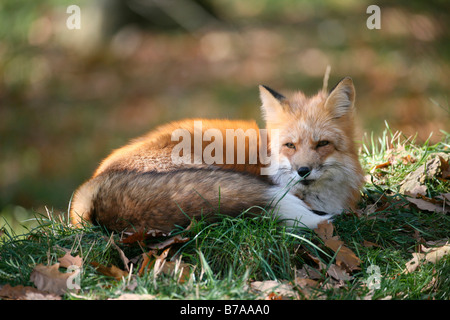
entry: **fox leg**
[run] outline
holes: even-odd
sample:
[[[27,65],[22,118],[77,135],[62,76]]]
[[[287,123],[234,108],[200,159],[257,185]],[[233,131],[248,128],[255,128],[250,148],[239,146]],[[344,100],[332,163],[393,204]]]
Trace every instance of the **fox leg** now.
[[[312,229],[316,228],[321,221],[327,220],[333,217],[333,215],[324,213],[323,212],[311,210],[301,199],[290,193],[285,192],[284,189],[277,187],[273,187],[269,193],[274,199],[280,199],[274,201],[274,214],[278,216],[281,223],[287,226],[303,226]]]

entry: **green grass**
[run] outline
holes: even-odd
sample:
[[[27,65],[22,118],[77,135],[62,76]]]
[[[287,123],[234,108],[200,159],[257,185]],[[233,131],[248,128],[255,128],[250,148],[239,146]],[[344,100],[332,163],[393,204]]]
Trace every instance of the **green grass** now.
[[[89,262],[124,267],[118,251],[111,243],[112,238],[130,260],[149,250],[138,245],[128,246],[123,245],[118,234],[109,235],[100,228],[88,225],[80,229],[73,229],[61,218],[39,218],[37,226],[18,236],[6,227],[0,239],[0,284],[33,286],[30,275],[35,265],[40,263],[51,265],[64,255],[63,248],[72,250],[72,255],[80,255],[84,261],[81,282],[81,290],[76,294],[65,294],[63,299],[100,299],[115,298],[125,293],[149,294],[158,299],[255,299],[261,296],[248,287],[252,281],[275,280],[295,286],[296,270],[300,270],[305,264],[318,269],[317,263],[311,257],[318,257],[325,268],[311,297],[324,299],[450,299],[450,255],[446,256],[435,264],[429,263],[410,273],[404,273],[405,265],[422,242],[449,239],[450,217],[444,214],[422,211],[411,205],[399,191],[399,186],[406,176],[425,162],[429,156],[439,152],[449,153],[450,134],[446,134],[442,142],[435,145],[418,145],[411,139],[407,139],[387,128],[383,136],[378,140],[371,138],[364,142],[361,152],[361,161],[367,172],[371,172],[371,180],[363,189],[360,207],[357,211],[344,214],[332,221],[340,238],[362,261],[360,268],[352,273],[353,279],[339,284],[325,273],[327,268],[336,261],[334,253],[323,245],[323,241],[311,230],[287,230],[268,217],[251,217],[225,218],[213,224],[197,221],[192,224],[189,230],[176,230],[189,238],[188,242],[171,246],[171,255],[181,256],[182,261],[192,266],[190,279],[180,283],[176,274],[155,274],[153,269],[138,277],[138,267],[134,267],[131,278],[117,280],[99,273]],[[426,180],[429,198],[449,191],[449,182],[436,176]],[[369,266],[377,266],[380,271],[380,288],[370,291],[365,282],[372,275]],[[409,155],[417,161],[397,161],[386,167],[372,169],[377,165],[385,162],[394,154],[397,159]],[[364,246],[366,240],[378,245],[371,247]],[[298,297],[303,298],[302,292],[298,291]]]

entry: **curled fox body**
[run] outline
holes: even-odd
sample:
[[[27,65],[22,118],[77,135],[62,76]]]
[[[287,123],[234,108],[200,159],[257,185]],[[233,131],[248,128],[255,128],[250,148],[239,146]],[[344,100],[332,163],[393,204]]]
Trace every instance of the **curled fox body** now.
[[[170,232],[175,226],[187,226],[192,217],[206,216],[213,220],[217,214],[235,216],[250,208],[268,208],[287,225],[299,224],[314,229],[320,221],[331,218],[356,204],[363,181],[363,174],[353,141],[354,122],[353,118],[355,93],[351,78],[343,78],[330,93],[322,91],[309,99],[299,91],[289,99],[267,87],[260,86],[261,107],[268,135],[268,153],[277,165],[267,165],[259,153],[255,159],[251,159],[251,148],[262,148],[261,131],[253,121],[191,119],[166,124],[114,151],[101,164],[90,179],[78,188],[74,194],[70,208],[71,221],[76,225],[85,220],[100,224],[111,230],[120,231],[128,229],[157,229]],[[198,157],[195,134],[200,133],[203,138],[199,147],[202,152],[209,150],[213,139],[207,137],[211,130],[225,137],[221,148],[215,148],[211,154],[215,157],[225,153],[225,161],[210,162]],[[188,149],[178,150],[179,141],[172,135],[180,128],[189,134]],[[228,134],[230,129],[248,132],[254,130],[257,134],[256,141],[247,137],[243,142]],[[181,156],[190,156],[190,162],[174,162],[174,154]],[[240,145],[245,151],[244,161],[239,161],[237,152]],[[277,144],[271,132],[277,132]],[[268,175],[260,174],[267,169]],[[201,123],[201,128],[196,127],[196,123]],[[216,136],[214,142],[219,142]]]

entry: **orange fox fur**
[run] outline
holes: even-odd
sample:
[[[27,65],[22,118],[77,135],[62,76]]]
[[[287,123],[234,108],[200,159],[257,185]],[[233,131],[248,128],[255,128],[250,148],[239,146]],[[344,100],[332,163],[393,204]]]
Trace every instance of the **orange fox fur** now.
[[[300,92],[288,99],[268,87],[260,86],[263,114],[271,141],[271,130],[279,129],[279,146],[275,149],[269,143],[269,153],[278,155],[278,165],[271,169],[270,175],[261,175],[261,169],[267,166],[258,155],[256,163],[249,163],[250,139],[245,139],[245,163],[237,163],[238,140],[234,138],[234,161],[228,161],[226,129],[254,130],[259,134],[260,130],[254,121],[192,119],[174,122],[161,126],[111,153],[101,164],[90,179],[76,190],[72,200],[70,213],[73,224],[78,224],[85,220],[103,225],[109,229],[119,231],[132,228],[143,228],[170,231],[177,225],[186,226],[191,218],[204,215],[213,219],[217,213],[234,216],[253,206],[269,208],[288,225],[301,224],[313,229],[320,222],[353,207],[358,200],[363,180],[363,174],[353,141],[354,129],[354,108],[355,90],[351,79],[347,77],[342,80],[328,93],[321,91],[310,99]],[[172,133],[178,129],[185,129],[193,138],[195,134],[194,121],[201,121],[203,135],[210,129],[216,129],[224,136],[223,151],[225,163],[174,163],[172,156],[178,140],[172,141]],[[205,151],[210,142],[202,141],[201,150]],[[191,144],[190,152],[194,159],[194,145]],[[258,134],[257,148],[261,148],[261,140]]]

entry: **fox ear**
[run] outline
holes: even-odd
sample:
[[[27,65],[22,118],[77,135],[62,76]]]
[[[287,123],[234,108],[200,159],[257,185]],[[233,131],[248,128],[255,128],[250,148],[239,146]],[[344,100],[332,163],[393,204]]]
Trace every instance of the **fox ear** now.
[[[325,107],[332,111],[336,119],[341,117],[352,112],[354,104],[355,96],[355,90],[352,79],[349,77],[345,77],[331,90],[325,102]]]
[[[278,119],[283,110],[284,112],[282,103],[287,99],[283,95],[268,87],[263,85],[259,85],[260,97],[262,104],[262,111],[264,119],[267,121]]]

